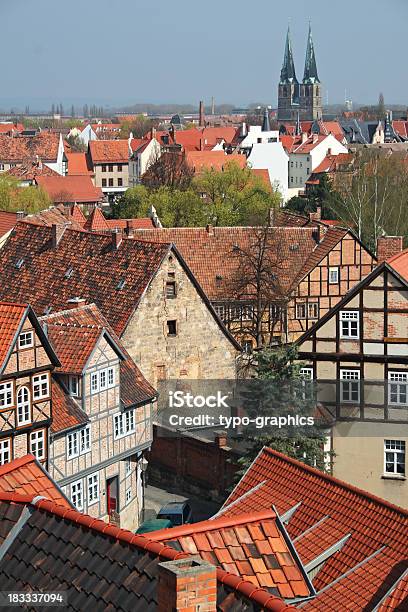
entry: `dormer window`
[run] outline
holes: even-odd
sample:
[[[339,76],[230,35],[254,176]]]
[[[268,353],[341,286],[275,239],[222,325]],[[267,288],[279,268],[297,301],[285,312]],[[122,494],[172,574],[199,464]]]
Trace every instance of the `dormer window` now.
[[[21,332],[19,336],[18,344],[20,349],[28,348],[33,347],[34,341],[34,335],[32,331],[28,331],[24,332]]]
[[[69,376],[68,383],[69,391],[70,395],[74,397],[78,397],[79,395],[79,380],[78,376]]]

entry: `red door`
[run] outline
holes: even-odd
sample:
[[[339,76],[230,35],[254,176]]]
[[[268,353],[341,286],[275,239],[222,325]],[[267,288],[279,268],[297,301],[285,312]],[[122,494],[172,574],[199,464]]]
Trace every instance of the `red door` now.
[[[106,484],[107,498],[107,512],[110,518],[116,521],[116,516],[119,511],[119,483],[118,476],[108,479]]]

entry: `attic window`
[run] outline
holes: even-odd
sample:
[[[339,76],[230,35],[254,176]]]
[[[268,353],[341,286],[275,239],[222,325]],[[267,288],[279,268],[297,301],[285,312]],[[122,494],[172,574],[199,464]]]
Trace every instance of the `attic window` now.
[[[15,266],[17,270],[21,269],[24,263],[24,258],[21,258],[16,262]]]
[[[217,274],[216,276],[216,280],[219,281],[221,281],[223,277],[222,276],[222,275]]]
[[[117,290],[120,290],[124,288],[126,283],[126,279],[125,278],[121,278],[117,286],[116,287]]]
[[[291,250],[289,251],[298,251],[299,249],[299,244],[292,244],[294,245],[290,245],[289,249]]]
[[[72,275],[74,270],[73,267],[69,267],[65,273],[64,278],[67,279],[71,278]]]
[[[53,306],[49,305],[45,308],[44,312],[44,316],[45,315],[51,314],[50,313],[52,309],[52,307]]]
[[[233,252],[235,252],[239,251],[239,246],[236,244],[234,244],[232,248]]]

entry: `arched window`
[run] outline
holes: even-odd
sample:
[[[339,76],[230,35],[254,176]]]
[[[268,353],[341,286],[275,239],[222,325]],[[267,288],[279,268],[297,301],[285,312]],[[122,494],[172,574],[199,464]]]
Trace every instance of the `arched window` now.
[[[31,422],[30,392],[26,386],[22,386],[18,391],[17,396],[17,425],[19,426],[27,424]]]

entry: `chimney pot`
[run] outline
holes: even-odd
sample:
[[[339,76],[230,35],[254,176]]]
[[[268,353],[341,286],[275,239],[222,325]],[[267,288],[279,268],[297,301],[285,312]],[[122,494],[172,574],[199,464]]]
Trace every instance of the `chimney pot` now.
[[[112,231],[112,245],[114,250],[118,250],[123,238],[122,236],[122,232],[116,228]]]
[[[217,431],[215,432],[214,433],[214,440],[216,445],[220,448],[226,447],[227,445],[228,435],[227,437],[227,432],[223,431]]]
[[[393,256],[399,253],[403,250],[403,236],[382,236],[377,239],[377,255],[378,263],[382,263],[382,262],[387,260]]]
[[[198,610],[202,612],[216,612],[217,587],[216,566],[204,560],[199,556],[190,556],[190,557],[159,563],[158,568],[158,612],[169,612],[167,611],[180,612],[186,610]]]

